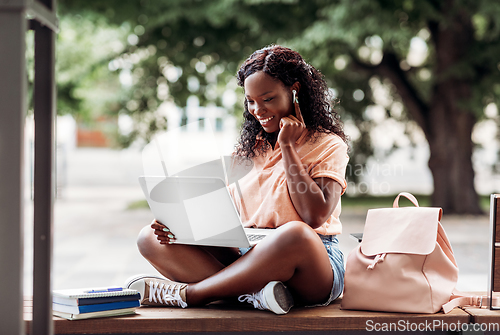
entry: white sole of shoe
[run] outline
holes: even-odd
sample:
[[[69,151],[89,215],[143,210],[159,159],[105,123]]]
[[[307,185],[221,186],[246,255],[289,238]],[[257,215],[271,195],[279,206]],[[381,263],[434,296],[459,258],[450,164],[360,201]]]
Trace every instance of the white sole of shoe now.
[[[264,289],[263,295],[270,310],[277,314],[286,314],[290,310],[294,303],[292,295],[283,283],[276,281],[268,283]]]

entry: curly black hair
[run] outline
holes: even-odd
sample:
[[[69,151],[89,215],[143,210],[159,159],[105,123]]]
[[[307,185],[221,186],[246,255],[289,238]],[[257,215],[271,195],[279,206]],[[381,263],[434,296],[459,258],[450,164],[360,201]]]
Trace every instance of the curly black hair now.
[[[327,84],[320,72],[312,66],[306,63],[299,53],[288,48],[277,45],[272,45],[256,51],[243,63],[237,73],[238,85],[244,87],[245,79],[256,72],[261,71],[281,81],[285,86],[290,87],[296,82],[300,82],[300,89],[298,94],[299,106],[307,129],[314,130],[309,134],[332,133],[337,134],[347,144],[347,137],[344,132],[342,122],[333,107]],[[240,134],[240,138],[236,147],[235,155],[250,158],[263,154],[271,147],[270,143],[274,135],[264,131],[261,125],[255,117],[251,115],[248,109],[247,100],[245,99],[243,116],[244,120]],[[256,146],[258,134],[265,140],[263,145]]]

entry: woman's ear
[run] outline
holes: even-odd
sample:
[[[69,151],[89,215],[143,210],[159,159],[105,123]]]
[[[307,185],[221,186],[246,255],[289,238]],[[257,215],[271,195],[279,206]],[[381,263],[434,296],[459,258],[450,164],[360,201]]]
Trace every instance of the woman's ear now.
[[[296,82],[291,86],[291,90],[295,90],[297,92],[297,96],[298,94],[300,89],[300,85],[301,86],[299,82],[298,81]]]

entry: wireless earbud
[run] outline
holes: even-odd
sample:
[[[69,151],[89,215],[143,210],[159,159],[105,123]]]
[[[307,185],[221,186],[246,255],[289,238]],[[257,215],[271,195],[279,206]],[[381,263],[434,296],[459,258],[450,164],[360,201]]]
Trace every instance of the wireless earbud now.
[[[299,103],[297,95],[297,91],[296,90],[292,90],[293,96],[293,103]]]

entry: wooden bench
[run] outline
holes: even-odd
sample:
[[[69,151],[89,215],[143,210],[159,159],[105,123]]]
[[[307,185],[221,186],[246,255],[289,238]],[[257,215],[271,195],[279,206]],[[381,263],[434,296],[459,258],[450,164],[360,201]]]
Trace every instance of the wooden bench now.
[[[214,303],[202,308],[162,308],[145,307],[137,308],[137,315],[70,321],[57,317],[53,317],[55,334],[152,334],[214,332],[221,333],[239,332],[252,333],[292,333],[300,331],[319,333],[329,333],[336,331],[384,330],[384,326],[388,330],[442,330],[460,333],[463,329],[500,333],[500,310],[466,307],[462,309],[456,308],[448,314],[439,313],[433,314],[412,314],[340,310],[340,299],[338,299],[328,307],[306,308],[293,308],[288,314],[279,316],[272,313],[256,310],[249,304]],[[492,201],[491,219],[492,223],[492,277],[491,288],[495,291],[500,291],[500,195],[496,195]],[[24,303],[24,319],[26,323],[26,335],[31,333],[32,307],[32,297],[26,297]],[[485,295],[483,292],[470,295]],[[465,324],[465,328],[458,328]]]
[[[285,332],[311,331],[329,333],[335,331],[380,329],[385,326],[400,327],[409,327],[421,325],[463,324],[471,322],[471,315],[463,310],[458,308],[446,315],[442,313],[432,314],[411,314],[376,312],[350,311],[340,309],[340,299],[327,307],[307,308],[294,308],[288,314],[279,316],[272,313],[253,309],[252,305],[212,304],[202,308],[172,308],[142,307],[137,309],[137,315],[72,321],[54,317],[54,326],[55,334],[153,334],[157,333],[232,332]],[[31,323],[31,299],[25,299],[25,308],[26,332],[29,335]]]

